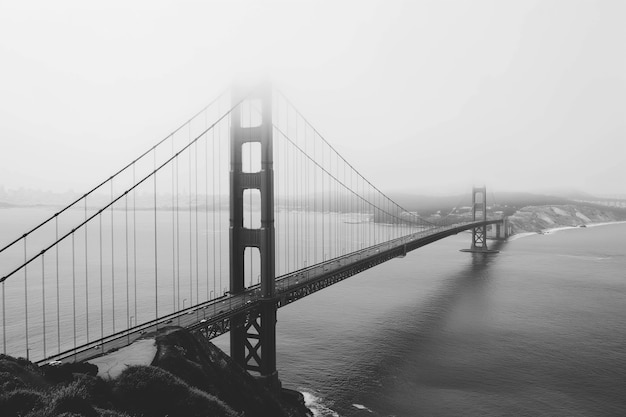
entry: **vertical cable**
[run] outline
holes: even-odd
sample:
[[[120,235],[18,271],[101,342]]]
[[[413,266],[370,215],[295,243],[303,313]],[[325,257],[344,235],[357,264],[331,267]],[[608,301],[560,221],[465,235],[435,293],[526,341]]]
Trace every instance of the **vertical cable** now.
[[[199,302],[199,253],[198,246],[199,242],[198,237],[199,228],[198,223],[198,161],[197,157],[198,149],[198,143],[197,140],[194,144],[194,152],[195,164],[194,168],[195,174],[195,236],[196,246],[195,250],[196,254],[196,304],[200,303]]]
[[[139,323],[138,322],[137,307],[137,253],[136,220],[136,188],[133,188],[133,266],[134,274],[133,272],[134,298],[134,312],[135,324]],[[133,184],[136,185],[136,179],[135,164],[133,161]]]
[[[98,215],[99,221],[99,255],[100,277],[100,313],[101,335],[101,339],[105,338],[104,337],[104,320],[103,297],[103,269],[102,238],[102,221],[101,210]]]
[[[192,159],[191,148],[188,151],[189,158],[188,177],[188,196],[189,232],[189,292],[190,290],[189,298],[189,302],[190,306],[193,305],[193,266],[192,268],[193,260],[192,231]],[[191,124],[189,124],[188,133],[189,142],[191,143],[192,140],[191,135]]]
[[[216,178],[215,173],[215,160],[216,156],[215,149],[215,129],[212,132],[212,189],[212,232],[213,266],[213,296],[217,298],[216,281],[216,268],[217,264],[216,255],[216,217],[215,190],[216,186],[215,182]]]
[[[112,328],[114,334],[115,332],[115,279],[114,246],[114,208],[111,204],[111,250],[111,284],[112,292],[111,296],[112,302]],[[113,201],[114,197],[113,182],[113,177],[110,181],[111,185],[111,200]]]
[[[221,149],[221,127],[218,133],[218,180],[219,214],[218,231],[219,229],[219,246],[218,250],[219,262],[219,272],[220,288],[220,292],[224,291],[223,290],[222,281],[222,232],[221,227],[222,223],[221,200],[221,162],[222,158]]]
[[[74,231],[72,231],[72,290],[72,297],[73,303],[72,301],[73,311],[73,328],[74,350],[75,350],[77,346],[76,322],[76,298],[75,275],[75,238]]]
[[[154,264],[155,298],[155,318],[158,319],[158,253],[157,226],[157,181],[156,158],[156,148],[154,154],[153,192],[154,196],[153,198],[154,204]]]
[[[204,163],[205,167],[205,238],[206,254],[205,258],[206,266],[206,299],[210,300],[209,279],[209,226],[208,203],[208,171],[209,167],[208,158],[208,136],[206,133],[204,137],[205,149],[205,159]],[[205,131],[207,127],[207,115],[205,112]]]
[[[5,281],[2,281],[2,302],[3,324],[3,354],[7,354],[6,345],[6,307],[5,286]]]
[[[88,228],[87,217],[88,219],[87,210],[87,195],[84,198],[84,210],[85,222],[84,226],[85,232],[85,298],[86,302],[85,307],[86,337],[87,343],[89,340],[89,303],[88,280],[88,268],[89,270],[88,261]],[[57,249],[57,281],[58,279],[58,245],[56,245]],[[57,231],[57,242],[58,240],[58,229]]]
[[[180,212],[179,205],[180,201],[179,196],[179,160],[178,155],[175,160],[176,164],[176,271],[177,293],[177,309],[180,309]]]
[[[321,235],[322,241],[322,254],[321,252],[322,257],[322,261],[326,261],[325,250],[326,250],[325,233],[326,226],[325,225],[325,179],[324,175],[325,173],[322,169],[321,176],[322,185],[321,189],[322,199],[321,197],[322,209],[322,237]],[[324,158],[324,148],[322,142],[321,157],[321,167],[325,169]]]
[[[287,208],[286,211],[286,217],[285,228],[287,237],[286,242],[286,271],[291,272],[291,262],[290,255],[291,239],[290,231],[291,209],[290,180],[291,174],[289,171],[289,147],[287,141],[285,141],[285,160],[284,162],[286,175],[285,176],[285,195]],[[288,136],[289,134],[289,108],[286,108],[286,130]]]
[[[310,238],[309,234],[310,230],[310,197],[309,192],[310,178],[308,174],[307,166],[308,162],[304,156],[302,158],[302,166],[304,186],[305,204],[305,216],[304,216],[306,251],[305,250],[304,267],[308,266],[307,265],[307,261],[310,261]],[[308,145],[307,127],[305,123],[304,130],[304,152],[308,155],[307,151]]]
[[[317,252],[317,190],[317,171],[313,165],[313,217],[313,241],[314,239],[313,248],[313,263],[318,263]],[[313,131],[313,159],[317,160],[317,153],[315,150],[316,146],[315,145],[316,142],[315,131]]]
[[[59,243],[55,246],[56,268],[55,266],[56,272],[56,296],[57,318],[57,341],[58,353],[62,352],[61,351],[60,344],[60,303],[59,280]],[[55,229],[56,241],[58,241],[58,212],[55,216]]]
[[[128,195],[126,192],[125,197],[125,207],[124,211],[125,215],[125,261],[126,283],[126,310],[127,314],[126,319],[126,324],[128,330],[131,326],[130,317],[130,309],[129,286],[129,253],[128,220]]]
[[[178,157],[175,153],[174,142],[174,136],[172,135],[171,147],[172,149],[172,155],[174,155],[174,159],[171,164],[172,170],[172,201],[171,205],[172,219],[172,295],[173,307],[172,311],[175,312],[176,310],[176,222],[175,199],[175,192],[176,194],[175,185],[176,178],[175,173],[175,165],[177,162]]]
[[[300,180],[299,176],[298,162],[298,156],[294,148],[294,173],[293,177],[294,193],[294,240],[294,251],[295,261],[294,270],[299,269],[299,254],[300,250],[299,229],[299,219],[300,207],[299,190],[296,190]],[[296,143],[299,139],[298,134],[298,118],[296,114],[295,123],[295,137]]]
[[[42,250],[41,256],[42,264],[41,262],[42,278],[42,312],[43,334],[43,358],[47,358],[46,351],[46,320],[45,287],[45,254]]]
[[[28,300],[27,269],[27,265],[24,265],[24,284],[25,306],[25,332],[26,352],[27,360],[29,356],[29,347],[28,314]],[[26,264],[27,261],[27,236],[26,233],[23,237],[24,243],[24,263]]]

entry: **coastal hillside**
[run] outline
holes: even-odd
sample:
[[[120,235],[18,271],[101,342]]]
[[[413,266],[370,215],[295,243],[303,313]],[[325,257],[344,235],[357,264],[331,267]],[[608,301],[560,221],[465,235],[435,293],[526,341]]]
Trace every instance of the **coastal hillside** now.
[[[589,205],[568,204],[566,205],[551,205],[529,206],[523,207],[507,218],[513,229],[513,233],[538,232],[548,229],[562,227],[577,227],[593,223],[613,222],[626,220],[626,210],[620,209],[612,209]]]
[[[0,417],[50,417],[54,416],[79,417],[261,417],[269,416],[284,417],[312,417],[311,412],[306,408],[301,393],[284,389],[279,396],[272,394],[213,344],[178,327],[170,327],[145,336],[155,340],[157,352],[150,366],[128,366],[114,379],[105,379],[98,376],[98,366],[88,363],[47,364],[39,366],[25,359],[0,355]]]

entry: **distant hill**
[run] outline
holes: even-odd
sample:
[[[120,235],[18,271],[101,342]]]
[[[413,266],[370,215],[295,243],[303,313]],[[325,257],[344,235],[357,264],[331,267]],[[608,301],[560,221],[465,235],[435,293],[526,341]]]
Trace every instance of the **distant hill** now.
[[[588,224],[621,221],[626,220],[626,209],[610,208],[586,204],[576,204],[574,205],[553,205],[527,206],[518,211],[508,218],[509,223],[513,229],[513,233],[536,232],[544,232],[550,229],[562,227],[582,227]]]
[[[466,194],[461,194],[442,196],[432,196],[402,193],[397,193],[389,194],[389,197],[393,199],[406,209],[410,211],[416,211],[423,216],[427,216],[435,213],[439,211],[443,214],[449,213],[454,208],[467,207],[471,206],[471,192]],[[497,195],[487,192],[487,204],[509,213],[526,206],[551,205],[556,205],[571,204],[575,202],[571,199],[559,196],[548,195],[519,192],[498,192]]]

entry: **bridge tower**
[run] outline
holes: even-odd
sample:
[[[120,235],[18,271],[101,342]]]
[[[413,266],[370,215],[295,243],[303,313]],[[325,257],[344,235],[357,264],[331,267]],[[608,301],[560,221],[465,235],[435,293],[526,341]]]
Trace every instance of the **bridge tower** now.
[[[487,221],[487,201],[486,186],[480,187],[472,187],[472,215],[473,221]],[[470,249],[463,249],[464,252],[489,253],[497,253],[497,250],[490,250],[487,245],[487,226],[483,225],[472,229],[472,241]]]
[[[261,264],[260,285],[261,296],[260,307],[235,317],[231,320],[230,341],[231,357],[245,369],[260,374],[259,378],[267,387],[276,392],[281,388],[276,368],[276,333],[277,307],[275,291],[275,239],[274,220],[272,95],[269,83],[265,83],[250,91],[245,91],[237,86],[233,87],[232,98],[231,132],[230,208],[230,293],[235,295],[245,291],[244,276],[244,252],[246,248],[259,248]],[[261,208],[261,227],[257,229],[244,227],[244,190],[260,190]],[[257,172],[243,172],[242,160],[243,146],[249,144],[251,153],[253,143],[260,143],[261,170]],[[254,127],[249,119],[244,127],[242,121],[241,102],[260,104],[261,122]]]

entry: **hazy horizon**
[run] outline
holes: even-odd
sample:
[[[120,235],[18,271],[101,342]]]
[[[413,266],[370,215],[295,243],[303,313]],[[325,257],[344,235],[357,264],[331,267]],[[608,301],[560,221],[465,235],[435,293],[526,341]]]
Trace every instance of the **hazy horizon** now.
[[[360,2],[261,2],[243,1],[206,3],[168,1],[90,4],[77,1],[47,2],[15,2],[0,6],[0,80],[0,138],[3,148],[0,164],[0,184],[6,189],[85,192],[161,139],[225,89],[233,79],[262,73],[268,76],[328,141],[369,180],[386,193],[455,194],[485,183],[490,190],[543,193],[559,189],[576,190],[598,195],[625,195],[626,170],[626,26],[626,3],[617,1],[431,2],[370,1]]]

